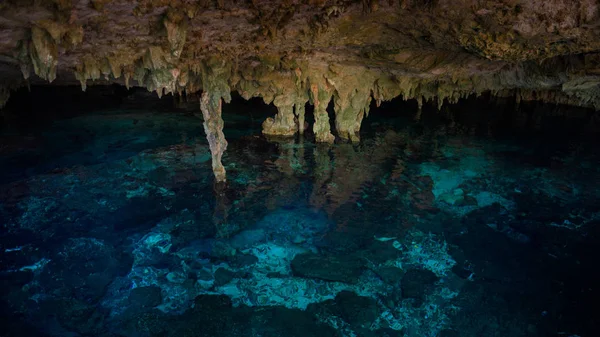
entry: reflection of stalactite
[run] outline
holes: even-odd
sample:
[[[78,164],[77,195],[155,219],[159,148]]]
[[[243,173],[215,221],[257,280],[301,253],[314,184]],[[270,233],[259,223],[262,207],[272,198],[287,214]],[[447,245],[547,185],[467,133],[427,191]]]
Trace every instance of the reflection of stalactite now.
[[[299,139],[295,139],[276,137],[266,137],[271,142],[277,144],[278,154],[277,158],[273,163],[279,172],[283,173],[287,176],[292,176],[303,173],[305,169],[304,150],[304,137],[300,135]]]
[[[367,144],[371,152],[364,152],[361,148],[357,148],[350,144],[338,144],[324,152],[323,147],[315,149],[315,161],[317,172],[315,172],[315,182],[310,202],[313,206],[323,208],[331,215],[342,205],[349,202],[356,202],[362,194],[360,192],[374,182],[375,178],[383,174],[382,163],[394,157],[398,147],[403,141],[403,137],[389,130],[385,135],[374,140],[374,144]],[[329,157],[331,152],[333,159]]]
[[[406,169],[405,162],[402,158],[398,158],[392,170],[390,176],[390,180],[391,178],[392,182],[401,180],[403,176],[405,169]]]
[[[310,199],[310,205],[317,207],[322,207],[326,202],[326,196],[323,190],[327,181],[331,179],[333,170],[332,165],[332,161],[329,154],[329,147],[325,145],[319,145],[314,148],[313,153],[315,165],[315,170],[314,174],[315,180],[313,186],[313,190]]]
[[[283,140],[278,142],[277,146],[278,152],[278,158],[273,162],[277,168],[279,172],[283,173],[287,176],[291,176],[294,175],[294,170],[292,161],[294,160],[294,145],[293,147],[294,141],[292,140],[287,141]]]
[[[228,227],[227,220],[229,212],[231,208],[231,203],[229,199],[226,194],[226,184],[222,183],[215,183],[214,186],[215,204],[213,214],[213,222],[217,228],[217,232],[219,237],[229,237],[230,228]]]
[[[378,170],[373,167],[379,164],[378,156],[371,156],[360,151],[350,144],[341,144],[332,151],[335,160],[334,171],[331,182],[327,188],[327,195],[328,203],[326,209],[329,214],[332,214],[338,207],[347,202],[356,202],[361,194],[360,192],[366,184],[370,183],[373,179]],[[386,147],[386,151],[390,152],[391,149]],[[365,156],[370,157],[365,161]],[[371,162],[374,158],[376,162]]]
[[[247,157],[239,162],[254,162],[254,167],[261,165],[261,169],[256,171],[256,177],[251,174],[244,177],[250,178],[241,185],[236,184],[236,195],[241,196],[236,201],[236,214],[244,207],[250,209],[259,208],[263,210],[274,210],[286,205],[297,203],[299,194],[302,190],[302,182],[299,178],[305,171],[303,140],[298,143],[291,138],[267,137],[267,140],[276,144],[277,153],[273,154],[259,164],[258,160],[263,157],[256,157],[256,151],[244,151],[243,155]],[[252,137],[252,141],[257,142],[263,141]]]
[[[305,165],[306,165],[304,157],[305,155],[305,148],[304,141],[305,141],[302,135],[300,135],[297,145],[295,155],[296,160],[295,162],[299,169],[300,168],[304,172]]]

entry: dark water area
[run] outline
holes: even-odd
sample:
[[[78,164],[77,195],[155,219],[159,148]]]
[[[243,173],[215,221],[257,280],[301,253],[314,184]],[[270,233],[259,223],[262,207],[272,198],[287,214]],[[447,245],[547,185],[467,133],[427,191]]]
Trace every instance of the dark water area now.
[[[116,87],[91,87],[86,94],[75,88],[34,87],[14,94],[0,120],[0,336],[408,336],[580,336],[600,336],[600,272],[597,258],[600,245],[600,174],[597,132],[589,122],[595,112],[584,109],[484,97],[473,97],[437,111],[434,101],[424,105],[421,121],[415,121],[417,102],[398,99],[372,108],[361,128],[361,143],[315,144],[311,133],[291,139],[267,139],[261,135],[261,123],[277,110],[258,99],[246,101],[237,96],[222,108],[228,147],[223,157],[228,183],[215,186],[198,101],[187,101]],[[311,122],[311,106],[307,106],[307,121]]]

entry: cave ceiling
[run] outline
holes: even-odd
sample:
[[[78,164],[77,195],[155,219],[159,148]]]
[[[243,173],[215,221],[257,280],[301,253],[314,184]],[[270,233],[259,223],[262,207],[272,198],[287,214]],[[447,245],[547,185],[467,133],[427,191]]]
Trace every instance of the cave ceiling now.
[[[379,1],[299,0],[276,1],[72,0],[5,0],[0,5],[0,67],[3,87],[10,89],[30,83],[79,84],[83,86],[113,82],[137,85],[162,93],[203,90],[215,86],[217,90],[236,90],[247,96],[260,96],[271,102],[281,95],[289,96],[278,100],[293,100],[287,90],[310,99],[310,84],[338,96],[351,96],[353,91],[364,92],[376,99],[386,100],[399,95],[414,98],[454,100],[462,95],[490,91],[497,94],[519,91],[525,96],[538,95],[543,99],[568,101],[573,104],[599,106],[598,95],[600,79],[600,3],[595,0],[421,0]]]

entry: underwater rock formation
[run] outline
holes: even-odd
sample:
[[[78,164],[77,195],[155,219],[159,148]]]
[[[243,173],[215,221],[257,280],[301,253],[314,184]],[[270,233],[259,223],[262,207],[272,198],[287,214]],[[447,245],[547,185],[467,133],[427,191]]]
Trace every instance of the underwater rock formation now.
[[[512,98],[516,101],[533,100],[600,108],[600,6],[594,0],[578,0],[418,1],[348,1],[336,0],[248,1],[219,1],[105,0],[92,2],[76,0],[28,1],[7,0],[0,4],[0,108],[4,105],[11,90],[21,86],[51,82],[57,85],[80,84],[84,91],[88,84],[117,83],[144,87],[160,96],[167,94],[178,95],[209,91],[203,115],[211,119],[205,123],[215,142],[214,161],[219,162],[224,146],[213,83],[219,83],[221,98],[236,90],[245,98],[258,97],[278,107],[277,115],[264,121],[264,135],[292,136],[305,130],[304,104],[314,104],[314,123],[312,127],[317,142],[332,143],[337,138],[357,143],[362,120],[367,116],[371,99],[379,103],[399,96],[417,100],[420,108],[427,101],[441,107],[473,94]],[[333,98],[335,133],[331,131],[327,107]],[[225,178],[222,165],[217,163],[215,169],[221,181]]]

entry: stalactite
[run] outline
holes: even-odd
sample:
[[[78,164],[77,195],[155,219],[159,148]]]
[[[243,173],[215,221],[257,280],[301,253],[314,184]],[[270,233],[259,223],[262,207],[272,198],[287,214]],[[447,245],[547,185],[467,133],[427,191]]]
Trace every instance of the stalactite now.
[[[414,118],[417,121],[419,121],[421,117],[424,100],[422,96],[421,96],[417,98],[418,107],[417,112]]]
[[[6,88],[7,87],[0,86],[0,109],[2,109],[4,107],[10,96],[10,89]]]
[[[107,60],[110,67],[111,72],[114,78],[116,79],[120,77],[122,72],[122,68],[121,64],[119,64],[117,59],[115,58],[108,57]]]
[[[165,94],[178,91],[183,87],[192,92],[202,89],[203,82],[190,78],[203,72],[202,60],[212,58],[235,64],[222,78],[245,97],[263,97],[266,101],[281,96],[290,96],[288,104],[277,104],[280,114],[267,123],[266,133],[287,134],[303,131],[302,108],[297,101],[311,92],[309,81],[318,86],[325,96],[314,101],[323,102],[333,95],[336,106],[336,124],[340,138],[355,140],[366,106],[352,101],[357,98],[363,99],[372,94],[378,105],[400,95],[407,99],[437,100],[438,110],[446,103],[455,103],[462,97],[491,91],[491,96],[504,95],[503,90],[523,90],[522,99],[600,108],[600,92],[598,40],[593,29],[577,30],[577,43],[555,43],[563,40],[570,41],[574,33],[565,28],[574,17],[588,24],[598,19],[597,6],[593,6],[580,18],[564,12],[564,22],[551,15],[536,15],[535,19],[525,15],[506,15],[493,26],[472,19],[483,15],[466,3],[456,4],[466,25],[438,31],[440,27],[453,27],[444,16],[436,16],[429,20],[417,20],[411,28],[397,18],[427,14],[436,1],[337,1],[335,5],[310,6],[300,11],[288,4],[276,9],[249,10],[240,1],[227,5],[219,0],[216,9],[205,0],[201,6],[188,1],[174,1],[165,6],[165,1],[149,1],[131,11],[122,11],[120,6],[109,6],[110,0],[93,0],[91,6],[76,6],[72,0],[52,0],[53,6],[38,6],[42,1],[5,1],[0,5],[13,28],[6,31],[2,54],[7,62],[21,67],[24,79],[29,76],[32,67],[41,78],[51,81],[56,77],[58,63],[65,69],[77,69],[78,79],[84,88],[87,80],[111,74],[115,79],[126,73],[125,67],[133,67],[125,79],[135,78],[140,86]],[[228,7],[227,12],[236,13],[227,20],[257,23],[261,28],[244,36],[221,30],[210,20],[196,18],[205,7],[215,11],[209,18]],[[449,35],[443,48],[402,47],[404,35],[375,34],[375,27],[403,31],[407,29],[437,39],[443,34]],[[317,106],[315,127],[318,141],[332,142],[333,138],[327,125],[326,106]],[[534,23],[542,27],[557,27],[550,32],[541,31],[530,36],[515,36],[514,27],[533,27]],[[387,11],[392,15],[368,15],[359,17],[361,2],[364,12]],[[122,31],[109,29],[112,23],[132,23]],[[365,19],[370,28],[361,30],[359,25],[347,24]],[[264,33],[277,42],[271,46],[259,35]],[[81,64],[86,54],[93,55],[93,62]],[[295,106],[296,123],[292,123],[290,109]],[[268,3],[250,1],[257,9]],[[298,26],[289,32],[285,26],[291,22]],[[314,44],[315,33],[325,39]],[[65,83],[73,84],[72,78],[62,78]],[[490,22],[499,19],[489,13]],[[552,11],[553,4],[540,12]],[[328,31],[337,32],[333,35],[321,34]],[[320,48],[329,43],[331,48]]]
[[[58,63],[58,49],[56,44],[48,32],[35,26],[31,29],[32,40],[29,48],[31,59],[34,69],[36,75],[51,82],[56,78],[56,70]]]
[[[31,69],[32,62],[29,53],[29,40],[19,40],[17,48],[17,52],[15,53],[15,57],[19,63],[20,69],[24,79],[26,80],[30,77]]]
[[[222,156],[227,147],[227,142],[223,132],[224,122],[221,115],[222,111],[222,100],[220,94],[204,91],[201,96],[200,105],[204,120],[203,126],[208,140],[212,158],[212,168],[217,182],[226,182],[226,172],[222,162]]]
[[[163,22],[164,26],[167,31],[168,40],[170,45],[171,53],[174,57],[179,58],[181,55],[183,48],[185,44],[187,33],[187,22],[185,16],[181,13],[174,11],[169,11],[166,17]]]

